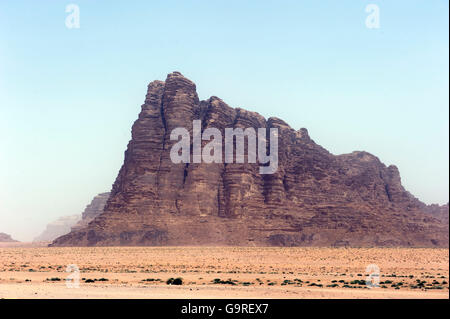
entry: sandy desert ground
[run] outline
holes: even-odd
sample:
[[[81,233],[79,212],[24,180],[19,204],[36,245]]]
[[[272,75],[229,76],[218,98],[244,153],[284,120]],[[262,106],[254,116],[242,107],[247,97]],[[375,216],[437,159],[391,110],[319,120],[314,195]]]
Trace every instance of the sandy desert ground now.
[[[0,298],[449,298],[449,249],[363,248],[276,248],[210,247],[90,247],[70,248],[16,247],[0,247]],[[379,288],[366,287],[366,267],[372,263],[379,267]],[[69,288],[74,282],[66,280],[73,274],[66,272],[67,266],[73,264],[79,268],[79,288]],[[167,285],[169,278],[182,278],[182,285]]]

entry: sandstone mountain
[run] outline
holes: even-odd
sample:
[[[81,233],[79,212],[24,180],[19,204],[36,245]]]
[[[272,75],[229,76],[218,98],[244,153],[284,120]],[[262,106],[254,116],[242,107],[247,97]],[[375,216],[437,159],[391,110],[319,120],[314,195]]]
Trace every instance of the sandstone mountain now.
[[[335,156],[312,140],[305,129],[295,130],[282,120],[274,117],[266,119],[257,113],[231,107],[215,96],[201,102],[197,96],[195,84],[177,72],[168,75],[166,81],[151,81],[140,115],[132,127],[132,137],[125,154],[124,160],[103,213],[87,225],[55,240],[52,246],[103,245],[229,245],[252,246],[408,246],[439,247],[448,246],[448,223],[436,217],[430,209],[403,188],[397,167],[392,165],[387,167],[376,157],[366,152],[357,152]],[[192,120],[202,120],[202,130],[213,127],[223,132],[225,128],[278,128],[279,144],[279,164],[276,174],[259,174],[259,163],[200,163],[174,164],[169,157],[170,149],[177,142],[170,140],[170,132],[177,127],[184,127],[192,131]]]
[[[75,230],[80,229],[86,226],[92,220],[103,212],[103,209],[109,196],[109,193],[101,193],[94,197],[90,204],[87,205],[85,209],[81,215],[76,215],[66,216],[59,218],[55,221],[49,223],[43,233],[34,239],[34,242],[50,242],[63,235],[68,234],[71,230]]]
[[[81,219],[80,215],[73,215],[69,216],[65,216],[61,217],[54,221],[48,224],[43,232],[32,241],[34,242],[50,242],[61,236],[66,234],[71,231],[71,227],[75,225]]]
[[[13,238],[9,235],[5,233],[0,233],[0,242],[18,242],[17,240],[11,239]]]
[[[444,205],[438,205],[434,204],[426,206],[424,209],[425,211],[442,222],[443,223],[448,225],[449,223],[449,205],[448,203]]]
[[[110,194],[109,192],[104,192],[106,193],[101,193],[94,197],[90,204],[86,206],[86,207],[81,216],[81,220],[75,225],[71,229],[74,230],[80,229],[87,226],[89,222],[90,222],[103,212],[104,206],[105,206]]]

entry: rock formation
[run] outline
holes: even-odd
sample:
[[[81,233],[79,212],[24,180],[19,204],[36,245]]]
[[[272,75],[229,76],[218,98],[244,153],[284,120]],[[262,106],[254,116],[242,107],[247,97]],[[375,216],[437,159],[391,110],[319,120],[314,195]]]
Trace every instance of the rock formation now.
[[[80,215],[73,215],[61,217],[47,225],[45,230],[38,236],[32,242],[50,242],[57,238],[70,232],[72,227],[81,219]]]
[[[427,212],[426,206],[403,188],[397,167],[392,165],[387,167],[376,157],[366,152],[357,152],[336,156],[314,142],[306,129],[295,130],[282,120],[274,117],[266,119],[257,113],[230,107],[216,96],[201,102],[197,96],[195,84],[177,72],[168,75],[166,81],[151,81],[140,115],[132,127],[132,137],[125,154],[124,160],[103,213],[87,225],[55,240],[52,246],[103,245],[228,245],[251,246],[411,246],[434,247],[448,246],[448,225]],[[261,175],[258,170],[261,163],[186,163],[174,164],[170,159],[170,149],[177,141],[170,140],[170,132],[177,127],[184,127],[192,132],[192,120],[202,120],[202,129],[217,128],[223,133],[225,128],[279,128],[279,163],[277,173],[270,175]]]
[[[444,205],[431,204],[433,205],[427,205],[425,209],[424,210],[434,217],[441,221],[443,223],[448,225],[449,223],[449,205],[448,203]]]
[[[11,239],[13,238],[9,235],[5,233],[0,233],[0,242],[18,242],[17,240]]]
[[[104,192],[106,193],[101,193],[94,197],[94,198],[89,205],[87,205],[81,216],[81,220],[75,225],[71,229],[74,230],[80,229],[88,225],[89,221],[90,222],[96,217],[102,213],[110,194],[109,192]]]
[[[80,229],[84,227],[97,216],[101,214],[108,198],[110,193],[101,193],[94,197],[90,204],[87,205],[85,209],[81,215],[74,215],[61,217],[54,221],[48,224],[44,232],[34,239],[34,242],[50,242],[63,235],[68,234],[71,230],[75,230]]]

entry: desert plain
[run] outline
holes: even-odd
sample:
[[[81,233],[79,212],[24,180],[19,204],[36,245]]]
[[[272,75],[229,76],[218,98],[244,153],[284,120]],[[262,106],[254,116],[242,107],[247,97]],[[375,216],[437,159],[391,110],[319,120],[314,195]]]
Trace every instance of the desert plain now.
[[[20,245],[0,246],[0,298],[222,298],[449,298],[449,249],[393,248],[331,248],[265,247],[38,247],[24,247]],[[366,270],[370,264],[379,268],[378,287],[368,288],[366,281],[370,274]],[[79,284],[77,289],[73,272],[67,272],[67,265],[76,265],[74,269],[79,269]]]

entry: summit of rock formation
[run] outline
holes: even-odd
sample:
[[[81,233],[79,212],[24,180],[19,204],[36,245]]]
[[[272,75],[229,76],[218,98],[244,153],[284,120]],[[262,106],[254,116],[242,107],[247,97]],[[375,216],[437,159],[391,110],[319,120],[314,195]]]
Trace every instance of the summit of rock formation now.
[[[125,158],[103,212],[88,224],[55,240],[52,246],[165,245],[226,245],[249,246],[383,246],[448,247],[448,221],[440,219],[439,209],[431,209],[404,189],[397,166],[385,166],[376,156],[361,151],[335,156],[313,141],[305,128],[295,130],[282,120],[274,117],[267,119],[257,113],[229,106],[217,96],[200,102],[195,84],[178,72],[173,72],[163,81],[150,82],[141,111],[132,128],[132,136],[125,153]],[[171,130],[182,126],[192,134],[193,120],[202,120],[202,132],[207,128],[217,128],[223,133],[225,128],[278,128],[278,169],[275,174],[259,174],[260,163],[173,163],[170,158],[170,149],[177,142],[170,139]],[[204,146],[209,141],[201,141]]]

